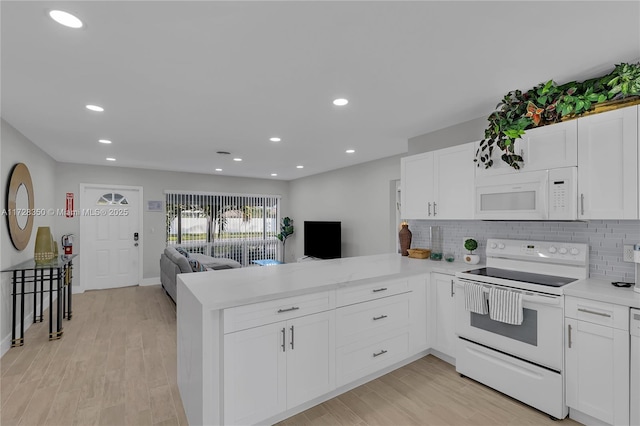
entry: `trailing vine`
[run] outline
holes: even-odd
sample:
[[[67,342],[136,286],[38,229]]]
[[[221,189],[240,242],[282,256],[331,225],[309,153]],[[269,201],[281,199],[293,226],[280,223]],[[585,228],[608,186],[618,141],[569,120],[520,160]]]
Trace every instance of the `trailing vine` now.
[[[559,86],[552,79],[525,92],[514,90],[507,93],[488,118],[489,123],[474,159],[478,167],[490,168],[494,164],[493,155],[496,148],[502,153],[500,159],[515,169],[519,169],[525,160],[514,151],[515,141],[523,135],[527,129],[559,122],[564,118],[576,117],[594,109],[596,104],[633,96],[640,96],[640,63],[634,64],[620,63],[610,74],[580,82],[573,81]]]

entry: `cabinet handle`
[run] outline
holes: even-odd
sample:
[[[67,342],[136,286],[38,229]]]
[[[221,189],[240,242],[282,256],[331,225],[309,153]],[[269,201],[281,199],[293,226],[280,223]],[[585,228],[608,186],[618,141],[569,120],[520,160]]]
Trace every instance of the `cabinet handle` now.
[[[376,321],[382,319],[387,318],[387,315],[381,315],[377,317],[373,317],[373,320]]]
[[[580,197],[581,201],[581,214],[583,217],[584,213],[584,193],[581,193]]]
[[[283,328],[281,329],[282,337],[282,343],[281,348],[282,346],[282,350],[284,353],[286,349],[285,346],[285,341],[286,337],[285,336],[285,328]]]
[[[431,216],[431,202],[429,202],[428,205],[428,216]]]
[[[382,287],[384,288],[374,289],[372,290],[374,294],[375,293],[383,291],[385,291],[388,289],[386,288]]]
[[[578,308],[578,311],[591,314],[597,315],[605,317],[611,317],[611,315],[610,314],[593,311],[581,308]]]
[[[387,351],[385,350],[381,350],[381,351],[377,353],[373,353],[373,356],[374,358],[387,353]]]
[[[434,209],[434,218],[437,214],[436,207],[437,205],[435,201],[434,201],[433,205]]]
[[[280,309],[276,312],[278,313],[282,313],[294,311],[300,309],[299,307],[292,307],[290,308],[284,309]]]
[[[451,297],[454,297],[455,293],[454,288],[454,281],[452,278],[451,283]]]
[[[572,345],[572,328],[570,324],[568,324],[568,348],[571,349]]]
[[[291,341],[290,343],[292,351],[294,348],[294,327],[293,324],[290,328],[291,334]]]

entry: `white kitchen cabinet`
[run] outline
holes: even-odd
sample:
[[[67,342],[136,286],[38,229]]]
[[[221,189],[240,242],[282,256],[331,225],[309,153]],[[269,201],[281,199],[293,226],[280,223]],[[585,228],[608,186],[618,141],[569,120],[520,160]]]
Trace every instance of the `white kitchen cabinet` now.
[[[519,170],[523,172],[577,166],[578,136],[577,119],[565,122],[529,129],[521,138],[515,139],[514,152],[523,157],[524,161]],[[501,152],[494,150],[493,165],[488,170],[481,166],[476,169],[476,176],[487,176],[518,173],[500,158]],[[554,155],[549,155],[550,151]]]
[[[578,118],[578,218],[583,219],[638,219],[638,109],[636,105],[603,113]]]
[[[565,355],[566,403],[570,408],[570,416],[579,420],[584,420],[581,416],[586,415],[612,425],[629,424],[629,349],[628,308],[584,299],[567,297],[565,308]]]
[[[475,142],[465,144],[426,153],[401,158],[401,183],[402,187],[401,200],[402,218],[407,219],[472,219],[474,208],[474,192],[475,164],[473,160]]]
[[[432,326],[432,348],[447,356],[455,359],[456,338],[455,331],[455,296],[454,276],[438,273],[431,273],[431,289],[432,293],[430,314]]]
[[[475,199],[474,195],[475,165],[473,161],[475,143],[472,142],[434,152],[434,173],[433,182],[435,188],[433,206],[435,219],[473,219]]]
[[[329,392],[335,388],[335,340],[334,311],[332,310],[231,333],[224,335],[224,387],[225,391],[224,406],[225,424],[254,424],[302,403]]]
[[[401,158],[401,214],[404,219],[423,219],[432,218],[433,211],[434,193],[433,178],[434,174],[433,169],[433,152],[424,153]]]

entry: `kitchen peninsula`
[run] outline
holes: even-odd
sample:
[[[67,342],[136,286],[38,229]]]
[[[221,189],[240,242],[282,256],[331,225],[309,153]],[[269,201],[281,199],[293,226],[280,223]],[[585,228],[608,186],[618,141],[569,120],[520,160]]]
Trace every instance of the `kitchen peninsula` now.
[[[179,275],[178,283],[177,311],[178,355],[178,384],[188,419],[191,424],[238,424],[273,423],[333,397],[423,356],[428,353],[427,310],[427,284],[431,271],[452,275],[470,266],[462,263],[434,262],[386,254],[310,262]]]

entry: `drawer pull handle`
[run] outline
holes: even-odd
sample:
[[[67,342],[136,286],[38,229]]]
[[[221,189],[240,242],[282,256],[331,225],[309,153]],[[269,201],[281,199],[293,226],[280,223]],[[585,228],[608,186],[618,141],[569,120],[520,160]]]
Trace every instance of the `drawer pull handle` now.
[[[382,287],[384,288],[374,289],[373,288],[373,292],[375,293],[379,292],[388,290],[387,289],[387,288]]]
[[[578,308],[578,311],[591,314],[597,315],[605,317],[611,317],[611,315],[610,314],[593,311],[581,308]]]
[[[290,308],[284,309],[280,309],[276,312],[278,313],[282,313],[294,311],[300,309],[299,307],[292,307]]]
[[[377,317],[373,317],[373,320],[376,321],[382,319],[387,318],[387,315],[381,315]]]
[[[374,358],[387,353],[387,351],[385,350],[381,350],[380,352],[372,354]]]

